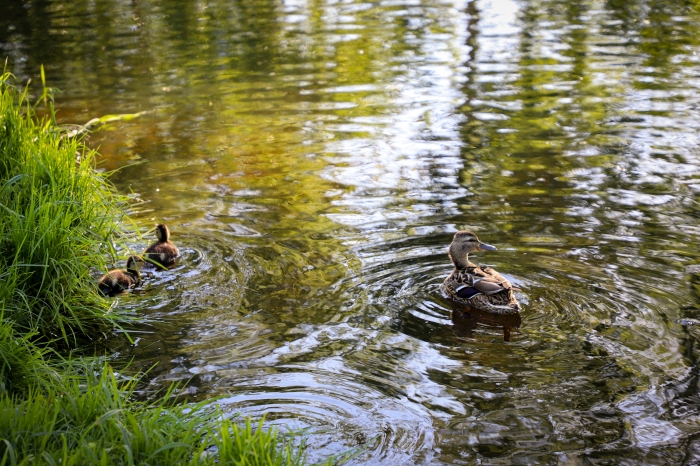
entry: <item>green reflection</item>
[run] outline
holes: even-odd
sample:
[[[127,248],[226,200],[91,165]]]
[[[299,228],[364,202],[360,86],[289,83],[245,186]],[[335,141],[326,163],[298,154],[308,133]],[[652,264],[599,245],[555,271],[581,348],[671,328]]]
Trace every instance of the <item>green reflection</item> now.
[[[156,110],[152,115],[93,134],[90,143],[101,148],[103,169],[118,170],[113,179],[124,192],[132,190],[147,202],[136,207],[145,227],[166,220],[186,254],[180,269],[151,279],[151,286],[125,303],[155,319],[135,353],[144,364],[160,361],[153,378],[193,378],[202,398],[225,393],[334,393],[377,423],[339,428],[348,439],[364,429],[383,438],[385,460],[394,445],[410,445],[408,461],[504,461],[515,456],[532,463],[626,457],[642,463],[657,457],[672,463],[677,457],[671,447],[635,445],[638,419],[624,409],[624,400],[640,401],[664,382],[682,393],[676,380],[692,372],[698,359],[693,328],[679,326],[678,317],[698,318],[698,306],[683,275],[684,266],[697,261],[698,174],[695,78],[700,18],[696,2],[638,1],[407,2],[101,1],[5,3],[0,11],[0,42],[19,74],[34,77],[41,62],[58,88],[62,122],[83,122],[102,114]],[[477,257],[513,278],[523,290],[522,326],[505,345],[502,332],[476,325],[467,339],[452,332],[449,305],[437,290],[450,265],[444,250],[455,228],[467,227],[500,249]],[[696,433],[692,411],[644,408],[643,414]],[[669,403],[692,406],[692,396],[680,393]],[[385,414],[399,405],[406,409],[396,419]],[[284,404],[278,419],[295,410]]]

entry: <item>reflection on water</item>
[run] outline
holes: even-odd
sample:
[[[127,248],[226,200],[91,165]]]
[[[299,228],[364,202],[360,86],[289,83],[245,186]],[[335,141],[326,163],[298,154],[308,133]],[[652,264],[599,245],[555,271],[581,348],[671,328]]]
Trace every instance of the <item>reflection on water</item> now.
[[[476,329],[482,327],[487,328],[496,329],[503,334],[503,341],[509,342],[511,337],[511,332],[516,331],[520,328],[522,321],[520,313],[510,314],[496,314],[483,311],[476,309],[463,309],[455,303],[452,307],[451,318],[453,325],[453,331],[456,336],[466,338],[474,338]]]
[[[310,1],[302,0],[113,1],[9,0],[0,4],[0,51],[19,78],[36,78],[41,63],[57,89],[61,121],[80,124],[103,114],[155,111],[136,120],[115,124],[89,137],[102,154],[101,167],[113,171],[117,187],[142,199],[135,216],[145,229],[167,222],[183,255],[173,270],[149,273],[141,290],[117,299],[147,319],[134,331],[136,346],[111,341],[116,357],[150,368],[148,392],[172,381],[187,381],[191,399],[220,398],[227,414],[267,415],[269,424],[308,429],[311,461],[354,448],[365,449],[353,464],[585,463],[690,464],[700,461],[697,341],[700,304],[684,269],[698,263],[700,170],[699,131],[700,7],[694,2],[631,0],[472,0]],[[523,313],[514,317],[455,312],[439,286],[452,267],[445,251],[455,231],[468,228],[500,245],[486,259],[516,286]]]

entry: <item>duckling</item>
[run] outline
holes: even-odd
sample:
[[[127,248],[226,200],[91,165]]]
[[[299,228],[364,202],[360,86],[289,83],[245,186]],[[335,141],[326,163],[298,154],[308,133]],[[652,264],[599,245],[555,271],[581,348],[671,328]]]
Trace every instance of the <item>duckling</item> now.
[[[143,253],[147,261],[152,262],[164,268],[166,268],[174,264],[179,255],[179,250],[170,240],[170,232],[168,228],[165,224],[158,224],[156,227],[156,235],[158,240],[147,248]]]
[[[136,287],[141,281],[140,269],[144,262],[143,258],[139,256],[130,256],[127,261],[126,265],[126,269],[117,269],[109,271],[101,277],[98,283],[98,290],[108,297]]]
[[[495,247],[481,242],[474,233],[467,231],[459,231],[454,236],[453,240],[448,249],[449,256],[455,267],[451,274],[444,281],[442,287],[447,296],[456,301],[478,310],[499,314],[511,314],[519,312],[521,308],[514,295],[511,283],[503,276],[488,266],[478,266],[469,261],[468,254],[477,250],[495,250]]]

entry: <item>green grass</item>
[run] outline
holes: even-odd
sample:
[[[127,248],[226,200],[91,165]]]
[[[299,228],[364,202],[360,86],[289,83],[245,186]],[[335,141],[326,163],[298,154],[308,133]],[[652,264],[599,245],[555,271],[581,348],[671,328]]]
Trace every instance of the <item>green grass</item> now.
[[[164,401],[169,394],[155,402],[141,403],[133,401],[134,380],[120,381],[107,366],[99,367],[84,366],[80,372],[65,378],[59,391],[48,394],[41,390],[32,390],[22,400],[5,397],[0,400],[0,465],[46,464],[77,465],[95,464],[206,465],[212,464],[250,466],[302,464],[301,456],[286,442],[282,449],[276,431],[264,431],[259,424],[254,429],[249,420],[241,425],[221,417],[221,413],[204,405],[190,406],[185,405],[167,406]]]
[[[15,89],[8,72],[0,76],[0,465],[83,465],[88,464],[159,465],[163,464],[220,465],[302,465],[302,449],[294,448],[288,439],[279,439],[275,430],[266,431],[260,424],[254,429],[249,420],[238,423],[224,418],[216,409],[206,405],[171,404],[173,389],[146,403],[134,399],[137,380],[119,378],[107,363],[95,365],[95,359],[66,360],[64,356],[109,333],[128,318],[97,292],[92,271],[104,271],[117,254],[113,241],[126,237],[124,226],[131,223],[125,213],[129,205],[94,167],[95,153],[73,138],[62,138],[54,118],[52,101],[48,118],[39,119],[28,101],[28,92]]]
[[[125,204],[123,200],[93,167],[95,153],[74,139],[62,138],[50,118],[38,120],[28,102],[26,91],[20,94],[9,83],[10,76],[6,74],[0,78],[0,302],[3,318],[25,332],[34,332],[48,340],[61,339],[65,345],[75,346],[82,339],[92,337],[99,328],[111,328],[119,319],[106,300],[95,294],[91,268],[105,270],[112,250],[112,239],[120,237],[123,232]]]
[[[33,341],[35,332],[20,333],[9,323],[3,320],[0,313],[0,396],[8,396],[12,394],[24,393],[32,387],[50,387],[59,378],[56,372],[48,363],[48,356],[51,352],[50,348],[37,346]]]

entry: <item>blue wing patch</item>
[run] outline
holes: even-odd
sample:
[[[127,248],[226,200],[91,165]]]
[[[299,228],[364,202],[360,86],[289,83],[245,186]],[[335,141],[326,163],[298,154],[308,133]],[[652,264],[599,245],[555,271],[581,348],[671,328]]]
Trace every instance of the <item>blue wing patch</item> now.
[[[463,299],[468,299],[480,293],[480,291],[479,291],[473,287],[470,287],[465,286],[458,288],[456,291],[456,296]]]

